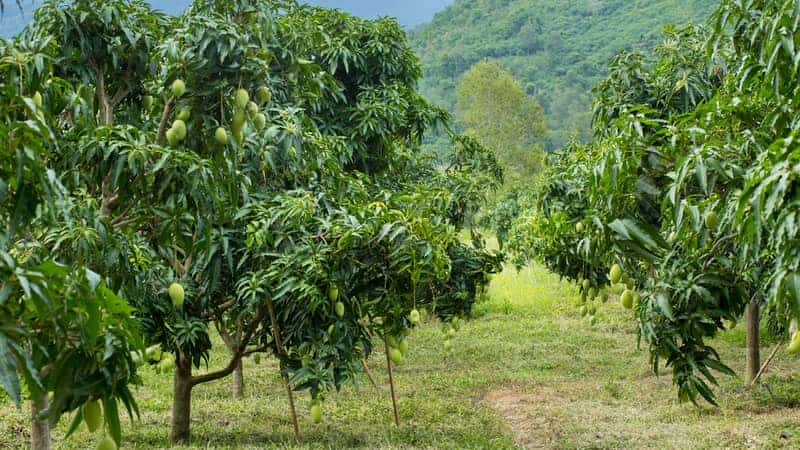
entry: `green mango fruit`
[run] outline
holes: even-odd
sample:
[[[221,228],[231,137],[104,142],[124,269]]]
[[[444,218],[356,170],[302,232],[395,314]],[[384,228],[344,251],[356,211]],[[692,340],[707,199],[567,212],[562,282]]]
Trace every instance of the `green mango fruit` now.
[[[247,91],[243,89],[238,89],[235,94],[235,100],[236,106],[240,109],[244,110],[247,106],[250,99]]]
[[[315,424],[316,423],[321,423],[323,417],[322,416],[322,409],[320,405],[319,404],[315,404],[311,406],[310,411],[311,417]]]
[[[800,353],[800,332],[796,331],[793,335],[790,343],[787,350],[789,354],[795,354]]]
[[[611,280],[612,284],[616,284],[620,282],[622,278],[622,272],[621,268],[618,264],[614,264],[611,269],[609,273],[609,279]]]
[[[176,137],[179,141],[183,141],[186,137],[187,133],[187,128],[185,122],[182,120],[178,119],[173,122],[172,129],[176,132]]]
[[[174,308],[180,308],[183,306],[185,298],[185,292],[183,286],[176,282],[170,285],[168,289],[168,294],[172,301]]]
[[[622,305],[627,309],[631,309],[633,306],[634,296],[632,291],[627,289],[622,293],[622,294],[620,298],[621,300]]]
[[[339,290],[337,286],[332,284],[331,284],[328,289],[328,298],[332,301],[337,301],[339,298]]]
[[[243,130],[246,123],[246,114],[242,111],[238,111],[234,113],[232,121],[232,128],[235,134]]]
[[[178,145],[180,142],[180,140],[176,131],[172,128],[171,128],[166,131],[166,137],[168,142],[170,146],[174,147]]]
[[[179,79],[177,79],[173,82],[172,87],[172,92],[175,97],[179,98],[183,96],[185,94],[186,90],[186,86],[183,80]]]
[[[187,121],[191,116],[191,108],[187,106],[183,106],[180,110],[176,116],[176,119],[184,121]]]
[[[263,103],[268,103],[271,99],[272,94],[269,88],[265,86],[262,86],[262,87],[258,89],[257,94],[258,99]]]
[[[83,418],[89,432],[93,433],[101,427],[103,423],[103,417],[101,403],[99,400],[92,400],[85,403],[82,408]]]
[[[98,444],[96,448],[96,450],[117,450],[118,447],[117,447],[116,443],[111,437],[106,435]]]
[[[390,351],[390,358],[394,365],[399,365],[402,361],[403,356],[401,351],[397,348],[391,348]]]
[[[265,128],[267,123],[267,119],[266,116],[262,113],[257,113],[253,119],[254,124],[256,129],[260,131],[264,129]]]
[[[257,104],[255,102],[249,101],[246,108],[248,113],[252,116],[254,116],[259,113],[259,108]]]
[[[215,138],[216,142],[220,145],[225,146],[228,144],[229,140],[227,132],[223,127],[218,127],[215,133]]]

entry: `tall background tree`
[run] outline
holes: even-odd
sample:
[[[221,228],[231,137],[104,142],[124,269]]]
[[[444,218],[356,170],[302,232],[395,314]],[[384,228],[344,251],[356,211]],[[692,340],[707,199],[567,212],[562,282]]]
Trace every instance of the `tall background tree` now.
[[[547,130],[543,110],[539,102],[524,91],[520,82],[496,62],[485,60],[476,64],[462,76],[457,85],[455,115],[458,124],[470,135],[486,146],[496,151],[499,159],[506,169],[507,189],[520,189],[523,184],[530,183],[541,170],[543,165],[545,139]]]

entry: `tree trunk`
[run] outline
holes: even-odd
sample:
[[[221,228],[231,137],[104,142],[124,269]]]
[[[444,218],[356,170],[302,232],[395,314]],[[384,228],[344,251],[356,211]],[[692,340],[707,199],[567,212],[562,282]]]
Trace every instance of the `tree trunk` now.
[[[240,359],[234,370],[232,380],[232,389],[234,398],[240,399],[244,399],[244,391],[243,368],[243,364],[241,359]]]
[[[244,326],[241,321],[237,321],[235,333],[231,334],[222,323],[216,322],[217,329],[222,339],[232,356],[235,356],[242,339],[244,331]],[[232,380],[232,392],[233,398],[240,399],[244,399],[243,361],[240,359],[234,368]]]
[[[39,413],[47,408],[49,404],[48,394],[45,394],[40,397],[31,401],[32,426],[31,429],[31,450],[51,450],[51,442],[50,425],[48,419],[40,420],[38,417]]]
[[[98,65],[94,66],[96,81],[96,95],[98,114],[98,125],[105,126],[113,125],[113,106],[106,90],[105,82],[104,78],[105,74],[104,68],[102,68]]]
[[[752,382],[758,374],[760,367],[760,350],[759,327],[759,303],[756,301],[751,301],[747,307],[746,315],[747,345],[747,361],[746,378],[748,385]]]
[[[192,375],[191,368],[191,362],[186,360],[182,357],[177,357],[175,366],[174,377],[174,391],[171,430],[171,442],[174,444],[188,444],[190,440],[191,406]]]

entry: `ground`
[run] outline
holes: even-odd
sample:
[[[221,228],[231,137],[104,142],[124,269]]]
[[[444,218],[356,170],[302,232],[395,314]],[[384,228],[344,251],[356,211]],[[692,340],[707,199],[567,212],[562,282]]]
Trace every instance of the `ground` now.
[[[509,268],[494,279],[487,299],[478,305],[475,319],[461,327],[450,352],[443,351],[440,325],[429,321],[411,337],[411,351],[396,373],[402,426],[394,428],[383,353],[374,354],[368,364],[380,387],[375,390],[365,377],[359,385],[329,396],[324,405],[324,422],[315,426],[308,415],[308,394],[298,394],[298,409],[305,448],[659,448],[800,448],[800,378],[797,371],[799,360],[779,351],[763,386],[747,391],[740,377],[723,377],[717,391],[720,408],[678,404],[668,371],[657,377],[650,369],[646,351],[637,349],[635,324],[630,313],[611,301],[598,310],[599,324],[592,326],[578,315],[578,290],[542,269],[533,267],[519,272]],[[245,361],[246,399],[231,399],[229,379],[196,388],[193,400],[193,446],[218,449],[249,448],[285,448],[294,446],[285,393],[273,361],[256,364],[250,359]],[[144,449],[166,447],[171,403],[171,376],[147,370],[144,375],[144,385],[135,391],[142,411],[142,419],[124,424],[124,448]],[[26,414],[0,398],[0,448],[25,448],[27,437]],[[744,369],[744,331],[740,326],[713,341],[726,361],[740,374]],[[54,433],[55,448],[74,449],[93,447],[97,438],[83,431],[64,441],[63,436],[68,420],[64,418]],[[764,355],[772,351],[773,342],[765,342]],[[221,354],[212,359],[212,366],[221,365]]]

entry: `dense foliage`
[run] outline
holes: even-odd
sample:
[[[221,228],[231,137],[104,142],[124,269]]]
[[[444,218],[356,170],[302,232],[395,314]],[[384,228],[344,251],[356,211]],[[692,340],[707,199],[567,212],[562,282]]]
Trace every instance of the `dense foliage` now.
[[[493,155],[472,138],[455,136],[447,161],[433,161],[420,154],[421,141],[428,129],[446,122],[448,114],[428,104],[414,89],[422,71],[399,26],[391,19],[367,21],[333,10],[300,6],[291,1],[197,1],[177,19],[156,12],[144,1],[44,1],[32,26],[13,42],[2,42],[4,136],[12,143],[3,160],[3,273],[0,345],[14,349],[0,367],[5,388],[19,401],[18,366],[31,383],[31,394],[55,391],[52,420],[96,397],[105,400],[106,417],[115,416],[116,397],[136,412],[127,385],[134,381],[140,341],[160,346],[164,357],[148,355],[164,370],[174,370],[172,441],[188,441],[193,387],[232,374],[244,355],[267,351],[281,360],[280,370],[293,390],[310,390],[315,407],[326,393],[353,381],[376,336],[395,348],[418,322],[420,309],[446,320],[469,315],[476,297],[503,259],[486,249],[474,228],[474,216],[489,192],[502,182],[502,171]],[[72,301],[71,295],[94,300],[71,308],[62,319],[76,339],[61,339],[45,311],[49,300]],[[225,368],[197,375],[192,372],[208,362],[212,326],[225,336],[231,355]],[[121,436],[118,420],[105,423],[117,444]],[[102,268],[101,273],[77,271],[62,266]],[[95,417],[79,409],[74,424]],[[90,385],[77,391],[69,384],[74,378]],[[459,238],[464,227],[472,231],[472,243]],[[48,288],[67,298],[47,299]],[[73,354],[58,345],[79,345]]]
[[[654,0],[566,1],[556,0],[516,0],[499,2],[494,0],[457,0],[428,23],[413,31],[412,45],[419,53],[426,72],[420,90],[434,102],[453,109],[456,102],[455,90],[458,79],[477,62],[487,58],[497,61],[523,83],[527,93],[538,98],[545,110],[549,130],[549,150],[560,147],[576,134],[583,142],[591,136],[591,116],[586,107],[591,103],[591,89],[607,72],[608,63],[618,51],[650,48],[657,43],[661,28],[668,23],[681,24],[707,17],[717,2],[712,0],[688,0],[672,1]]]
[[[434,14],[453,1],[451,0],[418,0],[399,3],[375,2],[371,0],[300,0],[300,2],[312,5],[329,8],[338,8],[348,13],[365,18],[375,18],[387,16],[396,18],[401,25],[407,27],[412,27],[430,20]],[[0,37],[9,37],[20,31],[32,18],[32,2],[23,0],[0,0],[0,6],[3,10],[3,16],[0,20]],[[153,9],[176,15],[180,14],[191,4],[191,0],[148,0]]]
[[[0,187],[0,317],[0,381],[13,400],[20,402],[23,392],[17,375],[24,377],[27,392],[34,404],[35,420],[41,415],[52,421],[92,400],[103,401],[108,429],[118,443],[121,434],[116,401],[121,400],[133,415],[137,408],[127,385],[137,380],[133,352],[139,352],[141,343],[137,325],[131,317],[132,308],[111,289],[102,275],[103,266],[72,254],[56,260],[44,243],[46,230],[61,226],[77,226],[87,219],[80,205],[80,196],[68,191],[46,161],[62,148],[57,126],[70,86],[63,80],[52,77],[55,61],[48,52],[50,41],[32,39],[24,42],[0,42],[0,138],[4,144],[1,151]]]
[[[544,151],[543,146],[547,132],[542,108],[536,99],[526,94],[519,81],[494,61],[482,61],[473,66],[459,81],[456,92],[457,96],[455,115],[458,124],[464,131],[486,146],[495,150],[506,171],[506,181],[508,189],[518,189],[528,184],[541,170]]]
[[[518,224],[516,237],[537,257],[560,274],[583,282],[593,298],[597,288],[609,284],[609,267],[618,263],[624,272],[632,275],[642,297],[636,306],[640,337],[650,348],[654,370],[663,362],[670,367],[681,399],[696,402],[699,396],[713,403],[714,371],[732,374],[706,340],[739,319],[748,304],[759,305],[782,327],[798,316],[798,278],[795,134],[797,126],[796,29],[800,20],[797,2],[725,2],[714,15],[707,29],[689,28],[668,33],[663,44],[651,55],[621,54],[613,63],[610,77],[598,86],[595,113],[596,138],[591,144],[554,157],[550,176],[539,197],[539,206]]]

